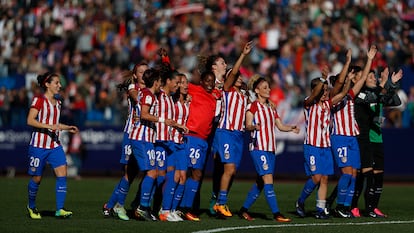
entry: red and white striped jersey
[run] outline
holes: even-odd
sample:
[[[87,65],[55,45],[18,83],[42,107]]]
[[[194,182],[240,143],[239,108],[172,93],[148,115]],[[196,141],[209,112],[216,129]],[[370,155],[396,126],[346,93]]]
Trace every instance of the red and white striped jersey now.
[[[345,97],[339,103],[332,107],[333,119],[333,123],[332,134],[338,135],[351,136],[355,136],[359,135],[359,129],[354,113],[354,100],[355,96],[352,88]]]
[[[233,87],[232,87],[229,92],[222,91],[221,115],[219,123],[219,128],[223,129],[232,130],[244,131],[245,125],[245,116],[247,104],[247,98],[244,94],[239,92]]]
[[[331,104],[330,100],[326,100],[328,101],[323,101],[321,105],[315,102],[315,103],[309,106],[304,108],[305,117],[306,123],[306,134],[304,143],[307,144],[318,147],[331,147],[330,138],[330,133],[329,129],[331,121]]]
[[[38,110],[37,120],[41,123],[51,125],[55,125],[59,123],[61,108],[61,101],[59,101],[54,105],[44,96],[37,96],[32,99],[31,108],[34,108]],[[48,149],[52,149],[57,147],[60,145],[59,140],[59,131],[53,131],[49,129],[41,129],[35,128],[32,134],[30,144],[31,146],[41,148]]]
[[[124,130],[124,132],[129,134],[130,133],[132,129],[134,124],[138,124],[140,122],[135,118],[140,116],[140,105],[136,103],[140,102],[139,101],[139,94],[138,95],[137,100],[133,100],[132,101],[131,96],[128,95],[127,102],[128,100],[128,114],[125,125]],[[132,89],[134,89],[138,91],[138,94],[140,90],[140,89],[138,84],[130,84],[128,87],[128,92]]]
[[[173,102],[172,96],[167,96],[166,92],[162,90],[161,91],[158,96],[158,106],[157,113],[159,117],[166,119],[174,119],[175,113],[174,100]],[[167,141],[171,141],[172,139],[171,131],[173,127],[169,126],[168,126],[164,123],[157,122],[156,124],[157,134],[156,140]]]
[[[182,103],[178,101],[175,104],[175,115],[174,119],[177,123],[182,125],[186,125],[189,113],[189,110],[190,102],[186,102]],[[183,134],[178,130],[174,128],[172,128],[172,133],[173,141],[176,143],[183,143]]]
[[[247,106],[247,111],[250,111],[254,115],[253,122],[254,125],[260,124],[260,130],[255,130],[251,132],[252,145],[254,149],[265,151],[276,152],[276,139],[275,119],[280,118],[276,110],[268,104],[262,104],[257,100]]]
[[[153,122],[141,119],[139,124],[134,125],[132,130],[130,133],[129,138],[133,140],[136,140],[150,142],[154,143],[156,138],[156,129],[155,122]],[[142,89],[139,95],[139,103],[141,106],[145,105],[149,106],[149,114],[156,116],[157,116],[158,102],[158,101],[154,94],[147,88],[143,89]]]
[[[217,88],[213,89],[212,93],[216,98],[215,119],[216,117],[215,122],[218,120],[219,120],[220,115],[222,112],[222,103],[223,105],[222,93],[224,92],[221,87],[220,89],[216,87]]]

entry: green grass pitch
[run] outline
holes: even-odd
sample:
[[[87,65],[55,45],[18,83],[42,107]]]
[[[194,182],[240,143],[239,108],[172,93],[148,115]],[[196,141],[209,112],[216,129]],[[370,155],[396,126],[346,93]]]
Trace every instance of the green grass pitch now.
[[[241,219],[236,215],[253,181],[235,179],[229,197],[229,206],[235,216],[225,219],[219,219],[208,216],[206,212],[211,191],[211,181],[207,178],[202,185],[200,222],[147,222],[134,220],[124,221],[113,218],[103,218],[101,211],[103,203],[107,201],[115,185],[119,179],[115,177],[108,177],[84,178],[80,180],[68,179],[68,192],[65,207],[75,213],[71,219],[56,219],[53,215],[55,208],[54,178],[49,176],[44,178],[40,187],[37,200],[38,209],[44,214],[41,220],[33,220],[29,218],[26,209],[28,176],[22,176],[15,178],[0,178],[1,196],[0,227],[0,233],[31,233],[54,232],[58,233],[105,232],[115,233],[120,232],[243,232],[251,233],[256,232],[299,232],[360,233],[368,232],[383,233],[410,233],[414,232],[414,183],[385,183],[382,198],[380,202],[381,210],[390,216],[384,219],[376,219],[365,217],[354,219],[348,219],[332,218],[328,220],[318,220],[310,216],[306,218],[298,218],[294,213],[294,203],[304,185],[304,180],[291,180],[275,181],[275,189],[280,209],[282,213],[294,220],[290,223],[279,223],[272,220],[272,216],[262,194],[259,199],[250,210],[257,220],[249,222]],[[126,203],[127,210],[139,183],[135,181],[130,190]],[[314,210],[315,198],[313,194],[306,202],[307,211]],[[331,190],[337,182],[333,181],[329,186]],[[360,207],[364,203],[360,199]]]

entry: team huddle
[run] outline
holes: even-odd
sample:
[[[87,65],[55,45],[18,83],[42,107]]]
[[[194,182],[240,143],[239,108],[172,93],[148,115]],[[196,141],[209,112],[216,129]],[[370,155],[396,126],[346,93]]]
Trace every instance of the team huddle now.
[[[225,217],[233,216],[227,204],[229,191],[243,154],[245,133],[249,134],[249,151],[257,173],[257,179],[248,192],[244,202],[238,213],[240,218],[251,221],[249,210],[262,191],[275,221],[290,222],[280,211],[273,183],[276,146],[276,131],[299,133],[300,126],[284,124],[270,98],[270,81],[258,75],[252,76],[246,86],[239,71],[244,59],[251,51],[253,44],[249,42],[244,45],[242,52],[232,68],[228,69],[224,58],[218,55],[200,58],[200,75],[189,80],[185,74],[172,67],[169,57],[165,49],[158,50],[159,62],[151,69],[147,63],[136,64],[134,69],[123,73],[123,82],[116,87],[128,96],[128,117],[126,121],[120,162],[123,166],[124,174],[103,206],[104,217],[115,216],[122,220],[130,220],[125,207],[125,201],[132,183],[139,173],[143,173],[135,198],[131,204],[135,218],[148,221],[200,221],[194,210],[202,181],[207,156],[214,158],[214,170],[213,189],[210,205],[210,214]],[[377,80],[371,65],[377,51],[372,45],[367,54],[367,61],[364,68],[351,65],[351,50],[347,51],[347,61],[338,75],[328,77],[328,70],[323,70],[322,77],[311,80],[311,93],[304,101],[304,110],[306,121],[306,130],[304,144],[305,172],[309,176],[296,202],[296,214],[306,218],[305,200],[317,189],[316,212],[314,216],[318,219],[325,219],[333,215],[344,218],[361,217],[358,205],[358,200],[365,186],[365,213],[372,217],[387,217],[377,208],[382,190],[384,169],[381,128],[382,106],[395,106],[401,103],[395,91],[402,76],[402,71],[390,73],[386,67]],[[40,214],[36,207],[35,201],[45,163],[49,163],[56,172],[56,217],[70,217],[73,213],[63,208],[66,195],[66,165],[65,156],[58,139],[58,130],[78,131],[77,127],[59,124],[60,102],[54,98],[60,88],[59,76],[52,74],[38,76],[38,82],[46,92],[43,96],[34,99],[28,117],[28,124],[35,128],[29,148],[29,173],[32,177],[28,186],[29,203],[27,207],[31,219],[41,219]],[[334,164],[340,168],[341,174],[334,192],[328,197],[328,177],[334,174]],[[336,207],[331,209],[336,198]]]

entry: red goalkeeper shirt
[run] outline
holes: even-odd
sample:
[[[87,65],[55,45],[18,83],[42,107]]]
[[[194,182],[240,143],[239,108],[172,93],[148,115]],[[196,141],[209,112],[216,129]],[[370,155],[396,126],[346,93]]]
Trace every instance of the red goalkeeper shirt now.
[[[215,115],[216,103],[216,98],[213,94],[206,91],[202,86],[189,83],[188,92],[191,97],[191,102],[190,106],[188,119],[187,123],[187,127],[189,130],[188,134],[192,136],[196,136],[206,140],[208,137],[211,131]]]

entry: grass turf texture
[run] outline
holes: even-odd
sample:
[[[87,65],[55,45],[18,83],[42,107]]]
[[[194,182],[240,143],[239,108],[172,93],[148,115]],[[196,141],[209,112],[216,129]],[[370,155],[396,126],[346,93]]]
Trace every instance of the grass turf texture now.
[[[106,202],[119,178],[85,178],[79,181],[68,179],[68,194],[65,207],[74,212],[73,217],[69,219],[57,219],[53,216],[55,209],[55,180],[51,177],[44,177],[38,193],[37,206],[42,215],[42,220],[33,220],[29,218],[26,209],[28,176],[14,178],[0,178],[1,191],[0,232],[5,233],[21,232],[27,233],[58,232],[62,233],[71,232],[75,233],[88,232],[193,232],[201,231],[210,232],[245,232],[249,233],[258,232],[328,232],[333,233],[368,232],[385,233],[396,232],[403,233],[414,232],[414,203],[412,198],[414,194],[414,184],[386,183],[380,204],[380,209],[390,217],[383,219],[375,219],[367,217],[356,219],[348,219],[332,218],[328,220],[317,220],[311,214],[315,204],[315,193],[305,203],[310,217],[298,218],[294,213],[294,204],[305,181],[276,181],[275,188],[280,209],[284,215],[293,219],[292,223],[279,223],[272,220],[272,215],[262,194],[250,210],[256,220],[251,222],[240,219],[237,214],[253,181],[243,180],[235,180],[229,196],[229,206],[234,216],[226,219],[219,219],[206,215],[211,191],[211,181],[207,179],[202,183],[200,223],[187,221],[175,223],[167,222],[146,222],[134,220],[124,221],[113,218],[104,218],[102,214],[102,204]],[[127,211],[138,186],[138,182],[134,181],[126,201]],[[330,189],[334,188],[335,182],[331,182]],[[360,199],[361,207],[364,199]]]

